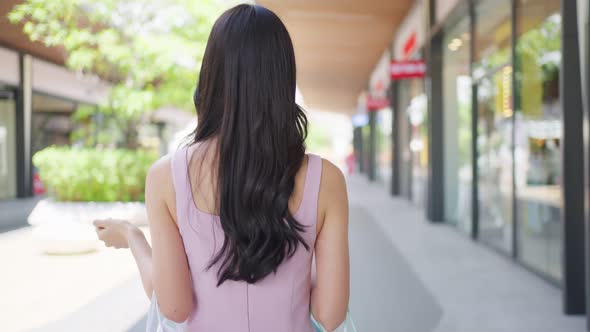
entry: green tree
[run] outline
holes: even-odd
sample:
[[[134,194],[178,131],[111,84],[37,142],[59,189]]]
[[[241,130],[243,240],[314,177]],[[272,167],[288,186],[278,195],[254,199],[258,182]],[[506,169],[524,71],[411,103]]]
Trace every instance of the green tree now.
[[[23,24],[23,30],[31,40],[42,42],[46,45],[63,47],[67,53],[66,64],[70,69],[83,74],[95,75],[111,83],[112,87],[108,98],[98,110],[114,118],[124,137],[122,144],[129,149],[137,146],[137,128],[145,113],[167,104],[187,109],[192,109],[192,95],[209,33],[215,19],[221,12],[219,1],[208,0],[25,0],[20,4],[16,5],[7,17],[13,24]]]

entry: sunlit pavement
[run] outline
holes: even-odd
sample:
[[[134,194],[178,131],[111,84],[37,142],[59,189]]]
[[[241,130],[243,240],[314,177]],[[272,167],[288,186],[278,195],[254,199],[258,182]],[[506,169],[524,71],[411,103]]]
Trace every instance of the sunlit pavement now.
[[[30,228],[22,228],[0,234],[0,261],[3,265],[0,275],[0,331],[125,331],[132,327],[145,313],[149,304],[143,292],[132,256],[128,251],[105,248],[93,253],[80,255],[46,255],[39,252],[33,241]]]
[[[562,315],[560,290],[487,248],[470,240],[449,226],[429,224],[424,219],[424,212],[405,201],[387,197],[384,187],[369,183],[363,178],[354,175],[348,181],[350,195],[351,311],[360,332],[556,332],[583,331],[585,322],[582,316],[570,317]],[[38,254],[32,241],[30,228],[0,234],[0,259],[6,266],[2,270],[0,288],[1,331],[105,331],[139,332],[145,330],[145,315],[148,305],[131,255],[128,251],[104,249],[92,254],[72,256],[50,256]]]

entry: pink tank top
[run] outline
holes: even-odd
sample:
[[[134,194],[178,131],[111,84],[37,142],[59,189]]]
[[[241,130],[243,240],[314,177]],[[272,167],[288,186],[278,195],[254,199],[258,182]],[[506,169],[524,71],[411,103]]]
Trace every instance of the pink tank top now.
[[[307,228],[302,236],[310,248],[309,252],[300,244],[293,256],[282,263],[275,273],[252,285],[245,282],[227,281],[217,288],[217,264],[208,270],[206,268],[211,258],[221,247],[224,237],[218,216],[197,209],[194,203],[188,175],[188,164],[187,147],[179,149],[173,156],[172,161],[173,180],[176,194],[177,222],[183,241],[192,279],[195,308],[188,318],[187,331],[202,332],[313,332],[310,315],[311,265],[316,236],[317,206],[322,166],[321,157],[309,153],[302,201],[294,217]]]

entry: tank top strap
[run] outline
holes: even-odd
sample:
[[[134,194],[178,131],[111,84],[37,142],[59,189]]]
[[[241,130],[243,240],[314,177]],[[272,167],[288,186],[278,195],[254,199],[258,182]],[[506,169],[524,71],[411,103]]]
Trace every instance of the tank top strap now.
[[[308,154],[308,163],[304,187],[302,202],[302,215],[308,220],[311,225],[315,225],[317,221],[317,213],[319,193],[322,169],[322,158],[318,155],[312,154]]]
[[[172,154],[171,159],[171,167],[173,183],[176,197],[175,198],[176,203],[177,223],[180,229],[185,219],[186,221],[189,211],[189,200],[191,200],[191,189],[188,171],[188,147],[181,147]]]

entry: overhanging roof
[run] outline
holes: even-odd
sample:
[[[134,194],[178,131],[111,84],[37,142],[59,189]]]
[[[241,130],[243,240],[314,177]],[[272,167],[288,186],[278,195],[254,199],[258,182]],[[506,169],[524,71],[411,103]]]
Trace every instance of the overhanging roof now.
[[[366,89],[370,74],[385,49],[390,47],[395,31],[406,15],[414,0],[274,0],[258,0],[257,3],[269,8],[278,14],[289,29],[295,48],[298,70],[298,84],[307,107],[314,110],[333,111],[352,114],[355,110],[358,96],[361,91]],[[63,66],[66,56],[62,48],[48,48],[37,42],[31,42],[22,32],[22,26],[16,26],[9,23],[5,15],[20,0],[1,0],[0,5],[0,45],[25,52]]]
[[[26,34],[24,34],[22,30],[22,25],[13,25],[8,21],[7,14],[11,11],[15,4],[22,2],[18,0],[0,0],[0,46],[4,46],[12,49],[30,54],[38,58],[46,60],[59,65],[63,65],[65,63],[66,55],[64,48],[52,47],[50,48],[39,42],[31,42]]]
[[[258,0],[257,3],[271,9],[283,20],[291,35],[294,44],[298,69],[298,84],[306,104],[310,109],[341,112],[352,114],[355,110],[359,93],[367,87],[370,74],[383,52],[390,47],[395,31],[406,15],[414,1],[410,0],[285,0]]]

